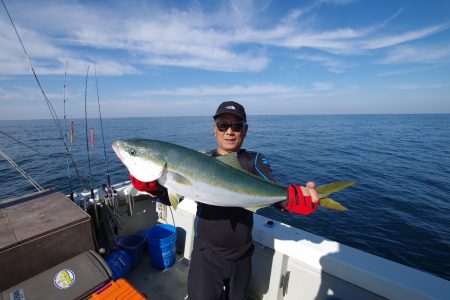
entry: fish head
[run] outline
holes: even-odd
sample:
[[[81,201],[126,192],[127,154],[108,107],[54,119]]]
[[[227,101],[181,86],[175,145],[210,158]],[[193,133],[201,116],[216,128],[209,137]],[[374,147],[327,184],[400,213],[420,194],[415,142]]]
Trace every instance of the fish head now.
[[[113,142],[112,147],[118,157],[127,168],[132,176],[143,182],[148,182],[156,180],[162,176],[166,167],[166,162],[161,152],[151,146],[148,140],[143,140],[135,139],[133,140],[120,140]]]

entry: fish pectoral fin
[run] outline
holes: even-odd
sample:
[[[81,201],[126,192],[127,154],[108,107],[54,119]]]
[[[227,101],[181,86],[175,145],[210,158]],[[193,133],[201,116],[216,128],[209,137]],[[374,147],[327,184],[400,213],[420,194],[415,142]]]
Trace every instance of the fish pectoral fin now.
[[[330,198],[326,197],[320,199],[320,205],[323,207],[333,210],[341,211],[345,211],[348,210],[347,208],[338,202]]]
[[[178,205],[181,200],[183,200],[184,196],[182,196],[174,192],[170,192],[169,190],[168,194],[170,203],[172,207],[176,210]]]
[[[185,185],[192,185],[192,182],[187,178],[177,173],[171,173],[173,180],[180,184]]]

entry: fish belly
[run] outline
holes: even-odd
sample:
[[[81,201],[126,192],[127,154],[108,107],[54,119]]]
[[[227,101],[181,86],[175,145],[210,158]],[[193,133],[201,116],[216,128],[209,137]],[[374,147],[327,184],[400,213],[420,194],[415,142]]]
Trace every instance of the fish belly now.
[[[207,183],[198,181],[191,181],[191,185],[187,185],[168,178],[163,185],[170,191],[186,197],[195,201],[217,206],[234,207],[251,207],[263,205],[268,205],[283,200],[283,197],[263,197],[245,193],[240,193],[223,187],[211,185]]]

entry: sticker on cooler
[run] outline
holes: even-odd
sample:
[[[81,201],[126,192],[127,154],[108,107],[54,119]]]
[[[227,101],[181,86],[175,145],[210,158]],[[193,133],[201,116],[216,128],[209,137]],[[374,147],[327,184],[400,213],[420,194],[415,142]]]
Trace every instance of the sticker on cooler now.
[[[74,284],[75,280],[75,275],[73,271],[68,269],[65,269],[60,271],[56,274],[54,278],[54,282],[55,286],[59,289],[65,289],[69,288]]]

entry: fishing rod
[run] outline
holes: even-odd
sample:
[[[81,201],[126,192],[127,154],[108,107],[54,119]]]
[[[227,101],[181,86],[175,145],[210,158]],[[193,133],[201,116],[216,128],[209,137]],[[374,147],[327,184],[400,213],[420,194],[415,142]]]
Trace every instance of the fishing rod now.
[[[104,157],[107,181],[107,185],[104,189],[106,193],[104,198],[106,206],[102,207],[106,209],[106,215],[110,230],[113,236],[117,235],[118,228],[122,228],[124,221],[120,216],[119,211],[119,203],[117,198],[117,194],[111,185],[111,181],[109,171],[108,162],[106,154],[106,147],[104,129],[103,125],[101,109],[99,93],[97,72],[96,71],[96,65],[94,64],[95,81],[96,85],[97,99],[98,109],[100,121],[102,137],[103,147],[103,153]],[[130,205],[133,201],[127,201],[127,212],[132,211]]]
[[[87,105],[87,91],[88,79],[89,71],[89,67],[88,65],[86,74],[85,93],[84,103],[85,109],[85,119],[86,141],[86,146],[88,162],[89,181],[90,187],[90,200],[93,204],[94,208],[95,219],[96,227],[99,228],[99,220],[98,215],[97,206],[95,202],[95,198],[93,189],[93,185],[91,169],[90,153],[89,146],[88,130]]]
[[[97,94],[97,98],[98,108],[100,120],[101,129],[103,144],[103,149],[105,164],[107,180],[107,186],[109,191],[111,188],[111,182],[109,172],[108,163],[106,153],[106,147],[105,142],[103,125],[102,118],[100,103],[99,94],[98,83],[96,71],[96,66],[94,63],[95,78]]]
[[[96,84],[97,98],[98,108],[100,120],[101,129],[103,145],[103,151],[105,164],[107,181],[107,185],[105,189],[106,194],[105,196],[105,200],[108,200],[109,205],[111,205],[116,208],[118,205],[117,195],[111,185],[107,156],[106,155],[106,147],[104,129],[103,125],[102,118],[101,108],[99,95],[98,82],[96,70],[96,66],[94,63],[95,80]],[[132,210],[131,206],[132,201],[128,201],[128,207],[129,216]],[[116,224],[121,224],[116,219]]]
[[[67,99],[66,98],[67,74],[67,70],[68,62],[65,63],[64,82],[64,133],[66,144],[67,142],[67,127],[66,108],[66,103]],[[73,202],[74,200],[74,194],[72,184],[70,167],[69,158],[69,153],[72,151],[69,148],[67,152],[66,150],[66,160],[68,177],[70,190],[70,198]]]
[[[0,155],[2,155],[18,172],[33,185],[36,190],[40,192],[40,191],[44,191],[44,188],[38,183],[28,174],[12,159],[3,151],[0,148]]]
[[[44,90],[43,89],[38,77],[34,69],[34,67],[30,57],[28,54],[20,36],[11,17],[4,1],[5,0],[0,0],[1,1],[10,21],[15,32],[21,45],[23,51],[29,62],[30,68],[37,83],[46,103],[51,115],[57,130],[63,142],[65,149],[66,153],[69,152],[69,156],[78,176],[82,188],[84,189],[84,184],[75,162],[72,155],[69,151],[67,144],[64,138],[63,131],[56,112],[53,107]]]

